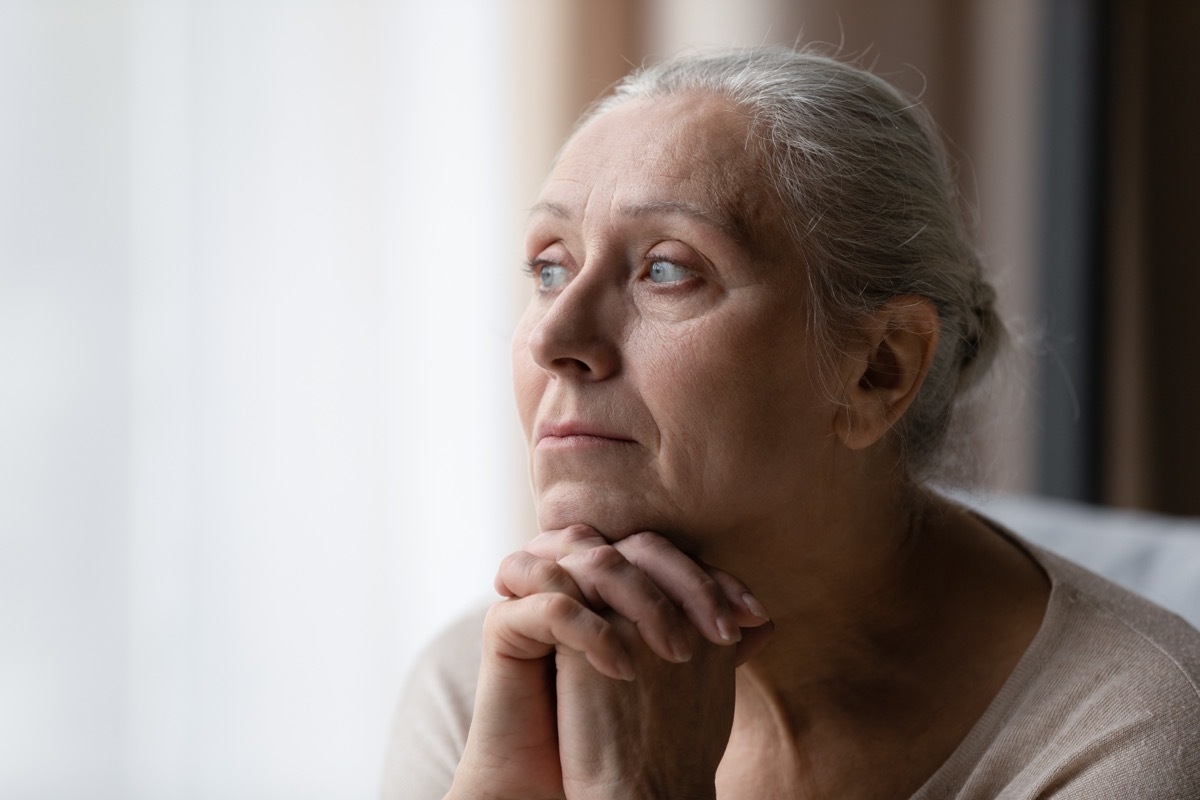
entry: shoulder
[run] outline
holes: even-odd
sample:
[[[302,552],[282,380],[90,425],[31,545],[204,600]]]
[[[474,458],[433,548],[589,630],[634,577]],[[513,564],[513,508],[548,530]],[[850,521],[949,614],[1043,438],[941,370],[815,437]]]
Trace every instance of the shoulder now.
[[[1103,666],[1109,679],[1130,689],[1137,687],[1150,692],[1168,690],[1176,694],[1176,698],[1200,703],[1200,632],[1179,616],[1057,555],[1030,545],[1026,545],[1051,578],[1053,591],[1043,628],[1053,635],[1054,641],[1035,642],[1037,651],[1049,665],[1063,664],[1074,671],[1085,667],[1081,660]]]
[[[481,632],[487,607],[481,607],[448,626],[424,649],[412,668],[398,706],[388,747],[383,785],[383,798],[441,798],[449,787],[465,744],[472,712],[481,653]]]
[[[1200,632],[1176,615],[1064,559],[1044,551],[1035,553],[1055,583],[1055,607],[1047,611],[1047,637],[1035,661],[1040,673],[1027,700],[1027,713],[1034,714],[1047,744],[1034,762],[1042,767],[1045,797],[1200,797]]]
[[[1177,616],[1067,560],[1013,537],[1044,568],[1052,583],[1051,598],[1040,631],[997,698],[954,755],[918,797],[999,798],[1200,798],[1200,632]]]

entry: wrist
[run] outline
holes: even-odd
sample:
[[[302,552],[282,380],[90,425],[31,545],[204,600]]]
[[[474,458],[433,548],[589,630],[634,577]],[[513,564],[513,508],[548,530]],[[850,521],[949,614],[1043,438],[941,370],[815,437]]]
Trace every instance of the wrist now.
[[[711,782],[705,785],[695,784],[684,786],[678,785],[666,786],[660,782],[647,785],[640,785],[625,782],[616,784],[609,784],[601,787],[592,786],[576,791],[567,791],[566,800],[716,800],[715,783]]]
[[[515,796],[510,796],[494,791],[494,788],[480,785],[466,785],[456,778],[450,789],[442,800],[524,800]]]
[[[463,775],[457,774],[448,792],[444,795],[443,800],[567,800],[560,790],[548,792],[542,791],[511,788],[510,792],[486,780],[464,779]]]

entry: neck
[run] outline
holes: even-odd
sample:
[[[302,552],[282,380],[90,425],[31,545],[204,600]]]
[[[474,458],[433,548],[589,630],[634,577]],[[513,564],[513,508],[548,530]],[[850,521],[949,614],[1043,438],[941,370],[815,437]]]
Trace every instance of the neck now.
[[[738,669],[736,711],[731,747],[744,754],[770,746],[772,763],[802,765],[785,774],[803,775],[827,788],[816,795],[849,797],[862,782],[862,764],[896,764],[887,796],[908,796],[951,754],[999,691],[1042,623],[1049,587],[1044,575],[1028,555],[977,518],[933,495],[886,480],[858,483],[851,491],[826,493],[817,508],[791,509],[806,526],[753,527],[755,546],[714,548],[700,557],[742,578],[764,604],[775,626],[771,640],[756,657]],[[735,544],[746,537],[722,536],[707,541]]]
[[[928,497],[892,479],[825,494],[817,508],[796,509],[794,516],[770,527],[763,521],[754,522],[755,547],[742,549],[746,537],[721,536],[714,539],[735,546],[711,548],[702,558],[743,579],[770,612],[775,629],[770,645],[742,671],[797,714],[854,694],[882,678],[880,664],[901,664],[925,645],[947,586],[938,576],[947,566],[942,539],[924,523]],[[804,529],[798,529],[792,520],[806,520]]]
[[[943,748],[955,745],[1002,685],[1039,628],[1050,589],[1043,573],[1025,553],[977,519],[931,494],[896,487],[888,493],[878,486],[871,503],[844,501],[825,513],[814,533],[792,530],[771,532],[771,550],[758,550],[759,559],[731,552],[709,561],[741,577],[765,605],[775,625],[773,638],[759,655],[739,669],[739,704],[759,708],[797,742],[810,730],[889,730],[902,742],[930,727],[933,714],[951,715],[937,724],[944,738],[933,744]]]

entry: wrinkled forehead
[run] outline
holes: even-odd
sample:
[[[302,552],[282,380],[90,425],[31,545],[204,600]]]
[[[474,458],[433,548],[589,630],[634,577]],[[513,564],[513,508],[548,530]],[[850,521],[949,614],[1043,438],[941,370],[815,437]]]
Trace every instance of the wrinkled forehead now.
[[[694,92],[660,97],[631,99],[605,111],[581,127],[563,147],[543,192],[542,201],[567,206],[583,206],[597,196],[634,204],[681,203],[704,210],[744,244],[753,245],[779,217],[777,203],[765,175],[764,148],[754,132],[748,113],[731,101],[713,93]]]

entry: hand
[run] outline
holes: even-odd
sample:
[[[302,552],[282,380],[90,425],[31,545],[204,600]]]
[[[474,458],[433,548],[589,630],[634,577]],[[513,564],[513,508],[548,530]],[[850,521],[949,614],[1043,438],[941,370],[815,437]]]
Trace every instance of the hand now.
[[[648,672],[637,703],[619,703],[621,709],[665,707],[659,689],[672,684],[651,680],[650,671],[688,660],[700,649],[699,663],[710,666],[718,649],[724,651],[731,686],[733,664],[747,659],[764,644],[770,628],[760,607],[743,584],[725,573],[696,563],[660,536],[644,532],[612,545],[587,526],[543,534],[503,562],[496,580],[498,591],[512,598],[493,607],[485,624],[483,656],[474,719],[451,796],[539,798],[563,796],[562,750],[577,753],[591,750],[577,734],[590,730],[588,711],[612,686],[584,687],[598,679],[614,684],[631,678],[635,669]],[[564,715],[562,689],[578,687],[589,701]],[[718,741],[717,762],[724,747],[728,726],[697,725]],[[609,719],[612,740],[626,736],[621,727],[634,721],[627,715]],[[594,764],[565,778],[572,786],[594,780]],[[563,673],[555,685],[555,669],[548,656],[557,651]],[[704,643],[697,631],[710,643],[739,643],[736,651]],[[610,766],[622,760],[612,754],[603,761]],[[584,764],[572,754],[569,764]],[[671,694],[678,699],[691,691]]]
[[[556,647],[558,740],[564,790],[568,798],[706,797],[714,792],[714,778],[731,729],[734,701],[734,667],[759,651],[771,632],[761,608],[740,581],[721,571],[697,563],[656,533],[640,533],[611,545],[592,530],[581,526],[540,536],[506,562],[497,579],[497,589],[519,595],[526,575],[542,571],[550,581],[561,580],[555,569],[544,566],[551,559],[582,592],[590,607],[610,622],[633,659],[636,678],[631,682],[614,680],[588,662],[586,655],[562,642]]]
[[[645,642],[665,660],[679,662],[688,660],[690,632],[696,631],[713,644],[737,644],[737,665],[745,662],[765,644],[767,614],[743,582],[721,570],[699,563],[679,550],[665,536],[643,531],[611,544],[589,526],[579,525],[541,534],[502,562],[495,584],[498,593],[510,597],[524,597],[539,591],[558,591],[578,596],[595,612],[610,608],[634,623]]]
[[[465,747],[448,797],[469,800],[536,800],[565,798],[558,750],[554,653],[557,641],[573,642],[575,647],[586,652],[610,676],[618,679],[633,673],[629,655],[610,625],[569,594],[547,592],[497,603],[488,611],[483,630],[483,649],[472,720]]]
[[[735,692],[735,648],[713,644],[693,634],[693,656],[687,663],[666,662],[647,646],[634,624],[610,611],[604,613],[632,655],[636,677],[633,681],[614,680],[597,671],[582,654],[560,644],[556,658],[559,755],[565,796],[571,800],[687,798],[693,800],[715,797],[715,774],[725,751],[733,721]]]

